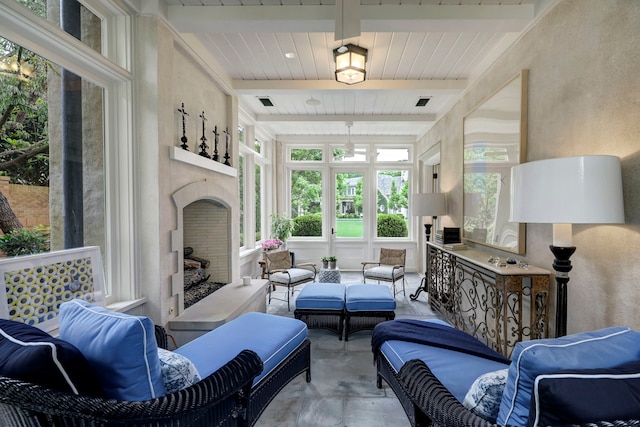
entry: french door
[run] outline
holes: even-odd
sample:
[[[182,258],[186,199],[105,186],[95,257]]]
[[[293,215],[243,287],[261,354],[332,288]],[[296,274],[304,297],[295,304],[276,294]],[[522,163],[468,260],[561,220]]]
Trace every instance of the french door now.
[[[347,168],[331,168],[331,188],[328,213],[330,220],[330,253],[335,255],[338,259],[338,266],[344,270],[358,270],[367,253],[370,246],[372,233],[370,231],[371,221],[368,214],[370,201],[368,196],[369,188],[366,169],[359,170],[352,167]]]

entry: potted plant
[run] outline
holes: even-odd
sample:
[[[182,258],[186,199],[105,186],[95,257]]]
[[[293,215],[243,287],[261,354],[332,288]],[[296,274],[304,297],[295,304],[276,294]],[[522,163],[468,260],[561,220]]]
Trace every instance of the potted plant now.
[[[337,258],[334,256],[329,256],[328,259],[329,263],[329,267],[330,269],[334,269],[336,268]]]
[[[323,257],[321,261],[322,261],[323,267],[321,268],[326,269],[328,268],[329,258],[327,257]]]
[[[290,237],[292,232],[295,230],[296,224],[291,218],[286,215],[273,213],[271,216],[271,234],[272,238],[281,240],[284,244],[289,237]]]

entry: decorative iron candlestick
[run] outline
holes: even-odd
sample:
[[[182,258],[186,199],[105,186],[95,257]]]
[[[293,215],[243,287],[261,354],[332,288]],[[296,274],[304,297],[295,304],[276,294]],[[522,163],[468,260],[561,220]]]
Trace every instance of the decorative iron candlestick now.
[[[177,111],[181,113],[182,119],[182,135],[181,139],[180,139],[182,143],[181,146],[184,150],[188,150],[188,143],[187,145],[188,139],[186,135],[185,121],[185,117],[189,115],[186,111],[184,107],[184,103],[182,103],[182,108],[177,110]]]
[[[202,120],[202,135],[201,139],[200,150],[199,155],[207,158],[211,158],[209,154],[208,154],[206,150],[209,147],[206,143],[207,139],[205,135],[205,123],[207,120],[205,116],[204,110],[200,116],[199,116]]]
[[[217,124],[214,128],[213,135],[214,133],[214,151],[213,160],[215,161],[219,161],[218,148],[218,142],[219,134],[217,130]]]
[[[229,161],[230,156],[229,153],[230,134],[227,127],[225,130],[226,138],[226,151],[224,156],[225,162],[224,160],[224,165],[231,166],[231,164]]]

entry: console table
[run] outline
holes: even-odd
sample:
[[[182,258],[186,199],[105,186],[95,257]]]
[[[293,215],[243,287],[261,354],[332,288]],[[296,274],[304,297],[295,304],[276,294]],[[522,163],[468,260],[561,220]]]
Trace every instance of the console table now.
[[[526,268],[508,264],[504,267],[494,265],[488,262],[492,254],[473,248],[455,251],[444,249],[443,245],[429,242],[427,246],[427,265],[426,284],[430,306],[456,327],[469,333],[509,358],[516,343],[525,339],[547,338],[549,311],[548,303],[550,279],[550,271],[530,265]]]

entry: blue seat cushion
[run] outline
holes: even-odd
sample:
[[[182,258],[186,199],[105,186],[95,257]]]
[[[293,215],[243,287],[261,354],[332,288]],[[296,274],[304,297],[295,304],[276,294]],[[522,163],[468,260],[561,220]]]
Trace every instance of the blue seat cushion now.
[[[244,349],[251,350],[258,354],[264,365],[263,371],[254,379],[254,385],[267,375],[306,339],[308,330],[305,323],[296,319],[257,312],[250,312],[235,319],[178,348],[175,352],[184,356],[191,360],[202,378],[205,378],[220,368]]]
[[[383,355],[397,372],[408,360],[419,359],[425,362],[429,368],[444,386],[462,403],[466,394],[476,379],[481,375],[509,367],[510,365],[451,350],[403,341],[391,340],[386,342],[379,348]],[[435,319],[426,321],[432,321],[440,324],[449,325],[446,323]]]
[[[296,299],[295,304],[297,309],[312,309],[335,310],[343,310],[345,302],[345,284],[323,283],[311,283],[306,285],[298,295]]]
[[[346,300],[345,304],[348,311],[352,312],[359,311],[394,311],[396,307],[396,302],[391,292],[387,286],[363,284],[355,284],[347,286],[346,293]]]

